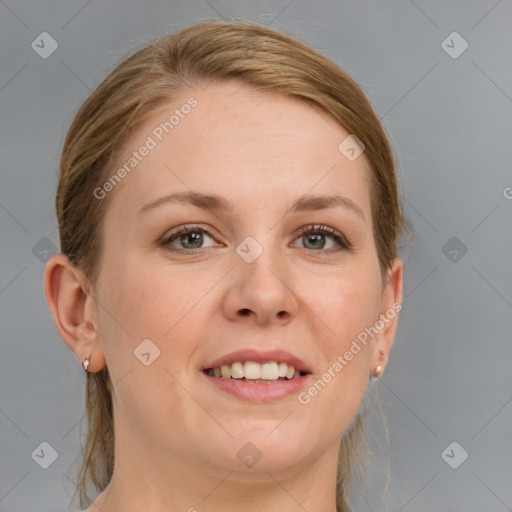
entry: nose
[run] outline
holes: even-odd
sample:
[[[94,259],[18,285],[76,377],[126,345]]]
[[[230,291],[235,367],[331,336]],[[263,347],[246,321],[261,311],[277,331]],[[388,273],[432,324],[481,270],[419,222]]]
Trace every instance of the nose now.
[[[231,320],[250,322],[255,322],[260,325],[273,324],[285,325],[296,317],[299,309],[298,299],[293,289],[289,271],[286,267],[286,262],[281,259],[270,251],[266,250],[250,264],[241,260],[231,274],[231,280],[224,303],[224,314]]]

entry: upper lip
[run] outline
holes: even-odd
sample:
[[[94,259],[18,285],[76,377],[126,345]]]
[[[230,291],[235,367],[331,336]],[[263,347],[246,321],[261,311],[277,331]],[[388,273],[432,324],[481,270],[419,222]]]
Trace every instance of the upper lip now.
[[[285,362],[289,365],[293,365],[295,369],[307,373],[312,373],[309,367],[303,360],[289,352],[281,349],[277,349],[269,351],[261,351],[254,349],[245,349],[232,352],[214,360],[206,365],[203,369],[218,368],[224,365],[230,365],[235,362],[240,361],[252,361],[262,363],[277,361],[278,362]]]

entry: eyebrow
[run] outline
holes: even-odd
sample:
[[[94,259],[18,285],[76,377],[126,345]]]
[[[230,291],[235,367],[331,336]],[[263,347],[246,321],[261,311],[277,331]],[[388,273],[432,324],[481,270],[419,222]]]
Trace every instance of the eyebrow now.
[[[224,198],[215,194],[205,194],[194,192],[187,192],[168,195],[160,198],[142,207],[139,213],[156,207],[166,203],[176,203],[186,205],[192,205],[206,210],[221,211],[232,211],[232,204],[230,203]]]
[[[233,204],[223,197],[215,194],[206,194],[190,191],[192,192],[178,193],[165,196],[143,206],[139,213],[155,208],[163,204],[170,203],[176,203],[186,205],[192,205],[207,210],[218,211],[216,212],[226,211],[233,212]],[[327,196],[317,195],[303,195],[294,202],[290,211],[295,212],[312,211],[337,207],[341,207],[356,214],[366,223],[366,219],[362,210],[354,201],[347,197],[338,195],[331,195]]]
[[[362,210],[354,201],[347,197],[338,195],[321,196],[319,195],[304,195],[297,199],[292,206],[291,211],[295,212],[304,211],[312,211],[321,209],[325,209],[337,207],[341,207],[356,214],[366,223],[366,219]]]

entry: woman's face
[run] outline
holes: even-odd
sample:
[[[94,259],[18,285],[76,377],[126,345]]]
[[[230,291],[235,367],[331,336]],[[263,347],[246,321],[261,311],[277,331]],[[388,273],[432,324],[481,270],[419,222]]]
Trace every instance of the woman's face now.
[[[354,160],[352,151],[343,153],[338,146],[349,134],[325,114],[300,101],[277,95],[264,94],[231,83],[192,91],[148,118],[130,141],[118,167],[134,158],[112,188],[102,230],[104,246],[95,293],[93,325],[99,337],[91,358],[104,354],[114,386],[114,409],[119,458],[135,461],[141,449],[154,462],[174,459],[215,471],[265,471],[288,468],[318,459],[323,453],[337,454],[338,442],[356,414],[375,364],[386,361],[393,333],[388,327],[355,348],[353,342],[391,308],[399,295],[400,275],[383,290],[372,228],[369,188],[369,169],[364,153]],[[266,384],[229,381],[233,389],[227,390],[223,379],[204,373],[217,360],[244,349],[262,353],[279,349],[289,354],[273,354],[268,362],[286,362],[298,357],[310,373],[300,379]],[[235,362],[254,358],[244,354],[235,356]],[[316,394],[309,389],[320,379]],[[175,232],[187,228],[188,234]]]

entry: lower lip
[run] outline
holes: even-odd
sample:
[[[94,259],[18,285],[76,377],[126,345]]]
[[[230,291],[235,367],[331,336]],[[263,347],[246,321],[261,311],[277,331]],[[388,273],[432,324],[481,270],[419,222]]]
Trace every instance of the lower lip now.
[[[251,383],[229,378],[229,379],[211,376],[203,372],[200,373],[206,378],[210,384],[223,391],[246,401],[262,403],[275,402],[288,397],[299,392],[310,382],[312,375],[308,374],[300,377],[288,380],[269,381],[269,383]]]

